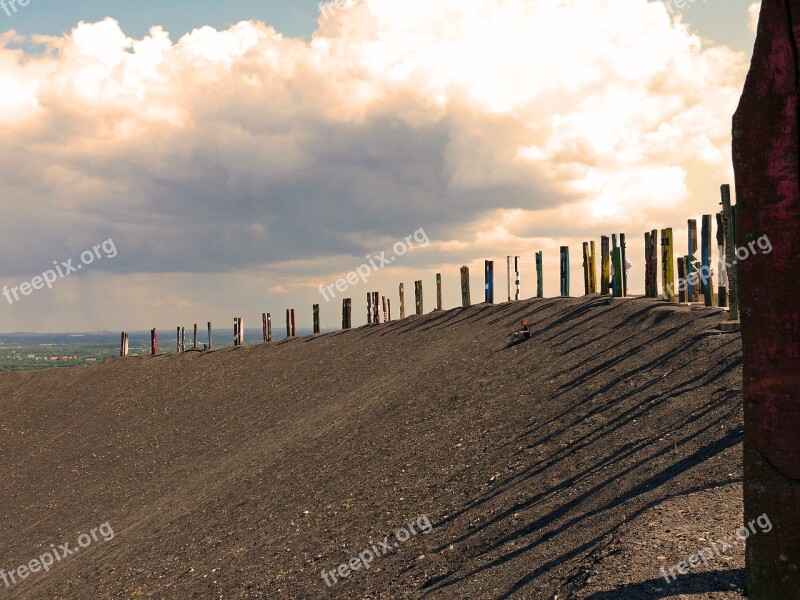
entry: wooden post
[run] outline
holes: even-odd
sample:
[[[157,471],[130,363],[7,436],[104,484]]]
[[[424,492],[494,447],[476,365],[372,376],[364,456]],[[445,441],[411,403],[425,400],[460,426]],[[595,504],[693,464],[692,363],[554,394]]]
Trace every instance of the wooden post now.
[[[296,337],[296,326],[295,309],[291,309],[291,335],[292,337]]]
[[[388,322],[387,307],[385,295],[380,298],[382,299],[383,317],[383,321],[384,323]]]
[[[352,303],[351,298],[343,298],[342,319],[342,329],[347,330],[352,328]]]
[[[653,229],[651,232],[651,274],[652,272],[651,287],[652,297],[657,298],[659,294],[658,293],[659,286],[658,285],[658,264],[659,260],[658,253],[659,242],[658,233],[659,233],[657,229]]]
[[[423,284],[421,280],[415,282],[415,295],[416,315],[423,315]]]
[[[610,260],[611,262],[611,270],[614,271],[615,267],[614,259],[618,245],[617,238],[617,234],[612,234],[612,243]],[[616,280],[616,275],[614,272],[611,276],[610,287],[610,291],[613,296],[617,296],[617,292],[614,288]]]
[[[608,295],[610,291],[609,289],[610,275],[610,241],[608,236],[601,236],[601,272],[600,293],[603,295]]]
[[[543,251],[535,252],[535,257],[537,277],[537,298],[543,298]]]
[[[622,273],[624,269],[622,265],[622,246],[617,246],[613,252],[613,267],[614,271],[613,280],[613,297],[622,297],[624,292]]]
[[[711,274],[711,251],[712,215],[702,215],[701,242],[701,253],[702,261],[701,280],[702,290],[706,307],[714,307],[714,295],[713,278]]]
[[[493,261],[485,260],[485,302],[492,304],[494,299],[493,290]]]
[[[373,292],[372,304],[373,308],[373,323],[378,324],[381,322],[380,317],[380,297],[379,292]]]
[[[516,301],[520,301],[520,286],[521,282],[520,277],[520,257],[515,255],[514,260],[515,282],[515,295],[514,297]]]
[[[469,270],[468,266],[461,266],[461,285],[462,303],[462,307],[467,307],[471,305],[470,293]]]
[[[569,257],[569,248],[563,245],[560,249],[560,263],[561,271],[560,275],[561,285],[561,297],[569,297],[570,272]]]
[[[644,239],[645,261],[645,297],[652,297],[652,275],[651,252],[651,232],[644,232]]]
[[[391,313],[391,307],[390,298],[386,298],[387,312],[387,322],[392,322]]]
[[[591,294],[590,271],[590,257],[589,242],[583,242],[582,246],[583,252],[583,267],[584,281],[585,295]]]
[[[727,295],[727,276],[725,264],[725,230],[722,212],[717,212],[716,217],[717,228],[716,237],[718,252],[717,268],[718,278],[718,306],[723,308],[728,306]]]
[[[286,336],[287,338],[291,337],[291,313],[290,309],[286,309]]]
[[[238,322],[238,318],[234,317],[234,323],[233,327],[234,335],[234,346],[238,346],[239,344],[239,339]]]
[[[666,297],[669,302],[675,302],[676,298],[675,292],[674,269],[673,265],[674,261],[673,248],[673,233],[672,228],[661,229],[661,241],[662,251],[661,255],[662,263],[662,286]]]
[[[155,328],[151,330],[151,355],[155,356],[158,352],[158,346],[157,331]]]
[[[511,302],[511,256],[507,256],[507,279],[508,297],[508,301]]]
[[[372,293],[367,291],[367,324],[372,324],[373,313],[372,306]]]
[[[211,350],[213,349],[212,330],[212,322],[207,322],[208,336],[208,349]]]
[[[181,352],[181,327],[179,326],[177,327],[176,346],[176,352],[179,353]]]
[[[128,335],[126,332],[122,332],[121,335],[120,352],[120,356],[124,357],[128,355]]]
[[[732,321],[739,321],[737,275],[735,252],[736,248],[733,213],[731,202],[730,186],[726,184],[721,186],[721,193],[723,209],[723,220],[725,232],[726,252],[726,269],[728,277],[728,301],[730,309],[728,318]]]
[[[243,318],[239,316],[238,321],[239,339],[239,343],[240,345],[244,345],[244,335]]]
[[[320,304],[313,304],[313,322],[314,334],[317,335],[321,333],[320,320]]]
[[[622,271],[621,274],[621,295],[626,298],[628,294],[627,277],[627,268],[626,245],[626,237],[624,233],[620,233],[621,264]]]
[[[267,341],[267,317],[266,313],[262,313],[262,342],[266,343]]]
[[[597,275],[596,268],[597,264],[596,259],[596,250],[595,241],[591,240],[590,243],[590,261],[589,265],[590,281],[590,292],[596,294],[598,289],[597,284]]]
[[[695,219],[688,219],[688,262],[686,266],[687,276],[687,301],[691,303],[699,300],[699,294],[696,288],[697,280],[696,276],[697,270],[695,264],[697,261],[697,223]]]
[[[678,257],[677,260],[678,289],[678,302],[682,303],[686,302],[686,257]]]
[[[405,312],[404,289],[404,284],[400,282],[399,287],[399,291],[400,313],[400,318],[401,320],[405,318]]]
[[[744,429],[743,441],[744,515],[739,524],[745,527],[757,519],[760,525],[767,516],[769,525],[746,538],[745,559],[749,600],[785,600],[798,598],[800,587],[800,371],[800,278],[797,271],[800,254],[800,121],[800,39],[798,35],[798,0],[762,2],[756,40],[742,96],[732,121],[732,156],[735,175],[736,207],[730,207],[729,226],[733,233],[729,254],[755,242],[768,244],[769,253],[750,253],[746,260],[738,258],[730,290],[731,317],[741,314]]]
[[[193,338],[193,347],[194,349],[198,349],[198,324],[194,323]]]
[[[441,274],[437,272],[436,276],[437,296],[437,311],[443,310],[442,291],[442,281]]]

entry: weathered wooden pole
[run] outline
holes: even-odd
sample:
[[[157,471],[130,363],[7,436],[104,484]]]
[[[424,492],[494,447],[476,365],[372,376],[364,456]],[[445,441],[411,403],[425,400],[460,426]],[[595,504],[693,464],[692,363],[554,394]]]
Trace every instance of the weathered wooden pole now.
[[[717,298],[719,307],[728,307],[727,294],[727,276],[725,264],[725,230],[722,211],[716,214],[717,229],[716,236],[718,251],[717,271],[718,273],[718,291]]]
[[[677,260],[678,290],[678,302],[682,303],[686,302],[686,257],[678,257]]]
[[[621,246],[616,246],[613,251],[612,263],[614,272],[613,277],[613,297],[622,297],[623,295],[624,289],[622,277],[622,271],[624,270],[622,262],[622,250]]]
[[[462,303],[462,307],[469,307],[471,304],[470,293],[469,270],[468,266],[461,266],[461,285]]]
[[[645,297],[652,297],[652,272],[651,253],[652,249],[651,244],[651,232],[645,232],[644,235],[645,263]]]
[[[342,320],[342,329],[347,330],[352,328],[352,299],[350,298],[343,299]]]
[[[624,233],[620,233],[621,267],[622,265],[621,282],[621,295],[626,298],[628,294],[627,271],[627,263],[628,263],[626,255],[626,237]]]
[[[537,298],[543,298],[543,251],[535,252],[535,258],[537,277]]]
[[[758,241],[758,247],[770,253],[752,253],[737,265],[739,280],[731,284],[731,307],[737,291],[741,309],[741,332],[743,356],[744,444],[744,523],[767,516],[772,526],[769,532],[762,530],[746,539],[748,597],[752,600],[785,600],[798,598],[800,591],[800,373],[800,281],[797,272],[800,249],[800,173],[797,166],[800,153],[800,37],[800,0],[763,0],[752,61],[737,111],[733,118],[733,156],[737,202],[731,224],[739,247]]]
[[[405,318],[405,309],[404,288],[404,284],[400,282],[399,287],[399,292],[400,314],[400,318],[401,320]]]
[[[590,285],[590,289],[591,293],[597,293],[598,288],[597,285],[597,273],[596,269],[597,265],[596,256],[596,249],[595,242],[593,239],[590,243],[590,258],[589,267]]]
[[[569,253],[569,248],[563,245],[560,249],[560,291],[562,297],[568,297],[569,295],[570,274]]]
[[[514,260],[515,284],[515,292],[514,299],[519,302],[520,296],[521,291],[520,287],[521,285],[520,270],[520,257],[515,255]]]
[[[286,336],[287,338],[291,337],[291,314],[290,309],[286,309]]]
[[[313,304],[313,332],[316,336],[321,333],[320,318],[320,304]]]
[[[601,236],[601,275],[600,290],[602,295],[609,295],[610,271],[610,250],[609,237],[605,236]]]
[[[266,343],[267,341],[267,317],[266,313],[262,313],[262,342]]]
[[[177,328],[177,335],[176,350],[177,354],[182,352],[181,347],[181,328],[179,325]]]
[[[585,295],[591,294],[590,271],[590,256],[589,243],[584,241],[582,245],[583,255],[583,267],[584,281]]]
[[[416,315],[423,315],[423,281],[419,280],[415,282],[415,297]]]
[[[193,333],[193,349],[198,349],[198,324],[196,323],[194,324]]]
[[[711,273],[711,247],[712,219],[711,215],[702,215],[701,242],[701,258],[702,262],[701,279],[702,290],[706,307],[714,307],[714,294],[713,277]]]
[[[697,223],[695,219],[688,219],[688,261],[686,266],[688,287],[687,288],[687,301],[691,303],[699,300],[699,296],[697,290],[697,285],[696,269],[695,265],[697,261]]]
[[[382,296],[383,319],[384,323],[388,322],[387,307],[387,305],[385,296]]]
[[[494,299],[493,288],[494,271],[493,270],[493,261],[485,260],[485,302],[488,303],[493,304]]]
[[[373,323],[378,324],[381,322],[380,317],[380,296],[379,292],[373,292],[372,304],[373,308]]]
[[[213,349],[212,330],[212,322],[207,322],[208,336],[208,349],[211,350]]]
[[[387,312],[387,322],[392,322],[391,311],[391,305],[390,298],[386,298]]]
[[[156,355],[158,352],[158,344],[157,331],[155,328],[151,330],[151,355]]]
[[[271,313],[267,313],[267,342],[272,342],[272,324]]]
[[[507,256],[507,279],[508,297],[508,301],[511,302],[511,268],[511,256]]]
[[[128,335],[126,332],[122,332],[121,335],[120,352],[120,356],[124,357],[128,355]]]
[[[729,319],[732,321],[739,321],[739,307],[736,259],[735,254],[736,250],[735,227],[731,199],[730,186],[726,184],[721,186],[721,194],[723,209],[723,221],[725,232],[726,252],[725,256],[728,287]]]
[[[442,278],[440,273],[437,273],[436,276],[437,298],[437,311],[443,310],[442,291]]]
[[[675,302],[676,298],[675,291],[674,271],[673,236],[672,228],[666,228],[661,230],[661,245],[662,249],[661,253],[662,271],[662,286],[665,296],[669,302]]]
[[[238,322],[238,318],[234,317],[233,332],[234,330],[234,346],[236,346],[240,345],[239,338]]]
[[[292,337],[296,337],[296,324],[295,309],[291,309],[291,335]]]
[[[244,345],[245,341],[244,329],[243,324],[243,318],[239,316],[238,321],[239,339],[239,343],[240,345]]]
[[[372,293],[367,291],[367,324],[372,324],[373,313],[372,306]],[[402,283],[400,287],[402,288]],[[402,295],[402,289],[401,293]]]

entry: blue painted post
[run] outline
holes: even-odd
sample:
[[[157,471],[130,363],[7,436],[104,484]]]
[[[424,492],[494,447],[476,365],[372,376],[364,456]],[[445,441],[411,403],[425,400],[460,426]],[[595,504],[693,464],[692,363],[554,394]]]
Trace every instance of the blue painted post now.
[[[493,304],[493,261],[485,260],[485,302]]]

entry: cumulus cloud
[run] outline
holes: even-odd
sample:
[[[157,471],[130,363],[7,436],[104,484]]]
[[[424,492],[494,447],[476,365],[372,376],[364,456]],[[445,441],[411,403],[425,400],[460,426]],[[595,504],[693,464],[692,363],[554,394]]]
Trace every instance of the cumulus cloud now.
[[[749,20],[748,22],[749,28],[753,33],[757,33],[757,28],[761,7],[761,0],[751,3],[748,8],[748,12]]]
[[[729,125],[746,67],[745,57],[725,47],[705,45],[659,2],[604,0],[475,0],[467,6],[460,0],[363,0],[328,7],[310,41],[288,38],[261,22],[241,22],[222,32],[205,27],[174,41],[158,26],[142,39],[130,39],[113,19],[80,24],[64,37],[36,37],[45,51],[31,55],[14,48],[15,33],[0,36],[0,152],[0,201],[11,218],[1,224],[2,277],[29,274],[100,239],[114,238],[121,250],[118,258],[99,268],[135,273],[198,273],[274,269],[289,262],[321,277],[340,259],[346,264],[421,227],[451,255],[427,251],[428,263],[470,261],[479,253],[604,227],[640,229],[698,208],[691,192],[707,192],[729,175]],[[691,189],[699,168],[708,180]]]

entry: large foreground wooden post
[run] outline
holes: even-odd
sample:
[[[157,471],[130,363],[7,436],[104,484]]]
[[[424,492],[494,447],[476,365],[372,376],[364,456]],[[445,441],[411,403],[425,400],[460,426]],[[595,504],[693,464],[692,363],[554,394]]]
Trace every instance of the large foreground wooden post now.
[[[461,283],[462,303],[462,307],[469,307],[471,304],[470,293],[469,270],[468,266],[461,266]]]
[[[485,260],[485,302],[492,304],[494,299],[493,290],[493,261]]]
[[[608,236],[601,236],[601,278],[600,293],[603,295],[609,295],[610,270],[610,241]]]
[[[800,362],[800,279],[796,274],[800,250],[800,173],[797,166],[800,153],[800,98],[798,94],[800,66],[800,0],[763,0],[752,61],[740,102],[733,119],[733,156],[737,202],[733,224],[739,248],[758,240],[759,250],[737,264],[743,353],[744,434],[744,519],[746,523],[766,514],[773,530],[749,536],[745,544],[749,599],[754,600],[785,600],[798,598],[800,590]]]

